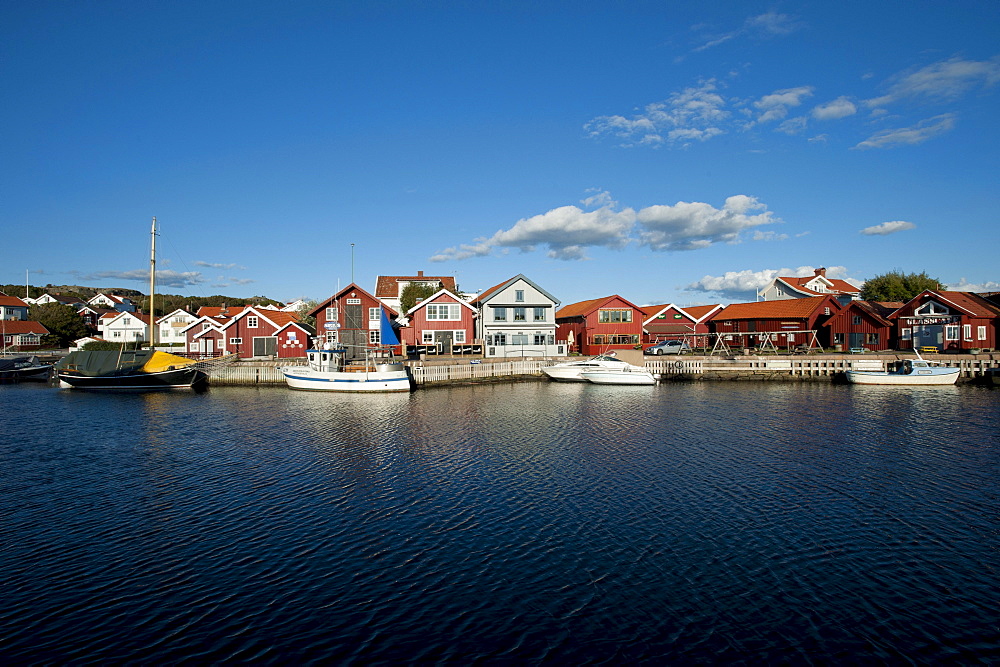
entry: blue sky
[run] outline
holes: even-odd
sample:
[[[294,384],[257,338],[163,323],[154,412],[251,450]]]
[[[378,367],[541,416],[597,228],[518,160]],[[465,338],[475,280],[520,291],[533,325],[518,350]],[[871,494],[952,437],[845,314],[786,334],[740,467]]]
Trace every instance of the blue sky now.
[[[811,275],[815,266],[856,283],[888,271],[927,272],[955,289],[1000,290],[997,196],[1000,189],[1000,12],[999,2],[706,2],[549,2],[6,2],[0,8],[0,138],[1,283],[41,283],[146,288],[150,218],[160,221],[158,280],[162,291],[177,294],[324,298],[352,280],[372,291],[377,275],[454,275],[462,289],[476,292],[522,272],[566,304],[616,293],[639,305],[670,302],[686,305],[753,300],[755,290],[776,275]]]

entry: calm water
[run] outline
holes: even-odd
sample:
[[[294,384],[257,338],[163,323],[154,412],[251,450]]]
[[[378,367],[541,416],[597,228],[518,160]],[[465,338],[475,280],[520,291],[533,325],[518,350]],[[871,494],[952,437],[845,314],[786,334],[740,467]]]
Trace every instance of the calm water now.
[[[320,395],[277,389],[216,388],[202,394],[93,395],[33,385],[0,386],[0,654],[3,663],[332,662],[565,663],[760,662],[995,662],[1000,660],[1000,433],[1000,391],[967,387],[891,388],[804,384],[674,383],[656,387],[606,387],[538,383],[422,390],[412,395],[362,396]]]

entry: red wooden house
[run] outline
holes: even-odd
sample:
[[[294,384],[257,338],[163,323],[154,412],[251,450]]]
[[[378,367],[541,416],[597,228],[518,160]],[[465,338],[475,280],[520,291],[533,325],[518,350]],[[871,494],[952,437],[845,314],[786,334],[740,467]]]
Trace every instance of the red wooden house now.
[[[39,322],[26,320],[4,320],[0,326],[0,332],[2,336],[0,348],[6,351],[15,351],[36,350],[41,347],[41,339],[50,333],[48,329]]]
[[[828,331],[822,325],[842,307],[834,295],[733,304],[715,312],[708,321],[712,332],[720,335],[727,345],[743,347],[792,347],[800,345],[829,345]]]
[[[203,315],[184,329],[189,353],[211,356],[218,354],[238,354],[240,358],[266,357],[283,359],[305,357],[313,332],[309,327],[299,322],[297,313],[276,311],[247,306],[226,309],[225,314],[220,310],[218,315]]]
[[[641,345],[645,312],[634,304],[617,295],[570,304],[559,309],[556,313],[557,339],[566,340],[569,350],[578,352],[584,355],[594,355],[617,349],[633,349]]]
[[[385,305],[377,298],[358,286],[352,283],[316,306],[309,314],[316,318],[316,331],[325,343],[336,344],[346,349],[346,358],[351,360],[364,359],[366,348],[382,346],[382,313],[384,308],[390,320],[396,320],[398,313]],[[394,346],[397,352],[401,350],[398,346]]]
[[[709,343],[709,329],[708,322],[712,314],[724,307],[720,304],[697,306],[682,308],[673,304],[643,307],[646,317],[643,322],[643,345],[652,344],[665,340],[684,340],[692,347],[707,347]]]
[[[896,322],[899,338],[898,345],[900,349],[912,349],[916,347],[933,346],[944,352],[967,351],[971,349],[995,349],[997,342],[997,328],[1000,323],[1000,308],[979,295],[968,292],[927,290],[912,299],[892,314],[891,318]]]
[[[851,301],[841,310],[833,315],[825,323],[830,343],[844,350],[857,352],[866,350],[877,351],[896,349],[895,323],[890,319],[891,314],[904,304],[897,302]]]
[[[410,324],[400,330],[401,341],[409,351],[433,354],[450,354],[457,350],[470,352],[474,342],[477,311],[469,304],[448,291],[442,290],[415,305],[406,314]]]

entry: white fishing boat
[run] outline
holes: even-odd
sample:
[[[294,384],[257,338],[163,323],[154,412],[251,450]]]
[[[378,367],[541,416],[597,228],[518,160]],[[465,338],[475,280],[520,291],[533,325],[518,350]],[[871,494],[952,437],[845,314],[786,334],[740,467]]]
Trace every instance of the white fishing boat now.
[[[652,373],[644,368],[629,365],[620,369],[606,368],[594,369],[582,372],[581,376],[587,381],[596,384],[635,385],[656,385],[656,378]]]
[[[915,360],[904,360],[897,369],[889,371],[876,371],[850,370],[846,372],[848,382],[856,384],[877,385],[951,385],[956,383],[960,373],[960,368],[936,365],[919,357]]]
[[[280,368],[288,386],[293,389],[341,392],[410,392],[413,386],[408,370],[402,362],[393,358],[391,351],[386,348],[370,348],[363,361],[348,362],[346,358],[347,348],[336,348],[328,345],[318,349],[307,350],[307,364]]]
[[[555,381],[578,382],[587,382],[587,378],[583,377],[582,373],[601,369],[620,370],[633,366],[615,356],[614,351],[591,358],[564,362],[540,369],[546,376]]]

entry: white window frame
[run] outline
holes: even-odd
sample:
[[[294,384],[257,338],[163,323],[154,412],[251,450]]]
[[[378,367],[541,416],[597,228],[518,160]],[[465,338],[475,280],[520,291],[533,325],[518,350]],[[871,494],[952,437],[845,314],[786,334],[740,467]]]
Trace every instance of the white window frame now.
[[[909,327],[905,327],[901,329],[901,339],[905,341],[912,340],[912,329]]]
[[[972,324],[964,324],[963,327],[963,341],[973,341],[972,334]]]
[[[327,307],[325,310],[325,321],[330,322],[334,322],[338,321],[338,307]]]
[[[259,328],[259,318],[256,316],[247,316],[247,327],[253,329]]]
[[[453,330],[453,342],[458,343],[464,344],[466,341],[466,334],[465,330]]]
[[[987,338],[987,327],[981,325],[977,327],[977,337],[979,341],[985,341]]]
[[[959,325],[951,324],[945,326],[944,339],[950,341],[955,341],[959,340]]]
[[[461,317],[458,303],[433,303],[425,306],[425,316],[428,321],[459,321]]]
[[[427,344],[434,344],[434,330],[424,330],[422,333],[422,343]]]
[[[513,307],[513,321],[518,322],[527,322],[527,309],[524,307]]]
[[[533,310],[533,321],[538,322],[542,322],[546,321],[546,309],[543,307],[534,307]]]
[[[232,345],[241,345],[242,343],[242,338],[241,338],[234,337],[229,339],[229,344]]]
[[[368,317],[370,322],[377,321],[381,321],[380,307],[369,307],[369,315]]]
[[[379,329],[373,329],[369,331],[369,343],[375,345],[381,344],[380,331]]]

